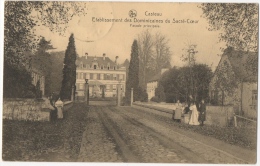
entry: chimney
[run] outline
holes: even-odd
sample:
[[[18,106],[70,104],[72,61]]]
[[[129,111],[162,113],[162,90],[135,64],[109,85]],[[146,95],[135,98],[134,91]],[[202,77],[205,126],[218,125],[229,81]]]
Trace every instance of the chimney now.
[[[120,57],[116,56],[115,58],[115,62],[117,65],[117,59]]]
[[[103,60],[105,60],[106,55],[107,54],[103,53]]]
[[[85,57],[87,60],[88,56],[88,53],[85,53]]]

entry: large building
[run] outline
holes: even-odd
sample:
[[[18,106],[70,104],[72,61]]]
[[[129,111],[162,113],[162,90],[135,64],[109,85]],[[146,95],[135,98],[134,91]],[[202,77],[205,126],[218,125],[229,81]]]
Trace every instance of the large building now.
[[[76,98],[79,99],[83,99],[85,95],[85,79],[88,79],[90,97],[116,97],[117,95],[117,86],[120,84],[122,90],[122,94],[124,97],[125,93],[126,73],[126,68],[123,66],[118,64],[117,59],[118,61],[118,55],[113,62],[108,56],[107,58],[105,53],[104,55],[100,57],[94,56],[88,56],[87,52],[85,55],[86,56],[78,57],[76,61],[77,68],[76,73]]]

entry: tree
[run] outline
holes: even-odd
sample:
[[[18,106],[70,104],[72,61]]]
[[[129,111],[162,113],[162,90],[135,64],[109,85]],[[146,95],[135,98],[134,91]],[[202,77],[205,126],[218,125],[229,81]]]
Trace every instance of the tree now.
[[[138,35],[138,45],[140,61],[139,67],[140,71],[140,77],[139,84],[141,88],[146,89],[146,85],[148,77],[147,70],[148,72],[149,66],[148,64],[151,60],[151,58],[153,54],[153,40],[152,35],[148,29],[142,32],[142,33]]]
[[[75,86],[76,80],[76,59],[77,55],[76,50],[74,38],[74,36],[75,35],[71,34],[67,48],[65,54],[63,72],[63,76],[62,85],[60,93],[60,96],[62,100],[71,98],[72,86]]]
[[[155,96],[158,97],[158,101],[161,102],[165,102],[166,97],[165,96],[164,88],[160,83],[157,88],[155,90]]]
[[[226,42],[227,46],[233,47],[237,50],[250,51],[258,51],[258,14],[259,8],[257,3],[253,4],[254,3],[203,3],[200,7],[203,12],[203,16],[207,19],[210,26],[209,30],[213,31],[214,30],[222,30],[219,37],[220,41]]]
[[[47,50],[54,49],[52,45],[51,46],[51,41],[47,41],[43,36],[38,44],[37,50],[31,61],[30,66],[34,67],[32,68],[37,68],[37,69],[42,71],[45,77],[45,95],[49,96],[52,93],[51,88],[51,80],[50,76],[52,71],[52,62],[50,53],[46,52],[49,51]]]
[[[79,15],[84,14],[85,3],[76,2],[70,2],[54,1],[50,2],[44,1],[5,1],[4,20],[4,88],[4,97],[16,97],[17,95],[8,90],[18,88],[21,91],[26,91],[31,85],[27,82],[32,79],[29,73],[25,73],[22,77],[23,77],[21,82],[20,78],[15,76],[12,72],[18,69],[25,72],[30,62],[30,58],[27,53],[29,52],[35,51],[38,41],[38,36],[35,35],[34,31],[34,27],[43,25],[49,27],[53,31],[59,32],[61,35],[65,31],[68,25],[68,21],[71,20],[74,15]],[[24,97],[20,95],[25,93],[21,93],[17,96]]]
[[[160,72],[162,68],[169,68],[172,66],[170,65],[171,55],[170,48],[168,42],[170,41],[166,38],[167,37],[161,34],[162,33],[157,32],[154,37],[154,50],[155,50],[154,54],[151,55],[150,68],[153,69],[154,74],[156,74]]]
[[[139,80],[139,62],[138,45],[137,40],[134,40],[131,49],[131,54],[129,67],[128,78],[126,82],[126,104],[130,104],[131,100],[131,88],[135,89],[134,90],[134,101],[138,99],[138,94],[139,88],[138,84]]]
[[[165,36],[158,32],[154,35],[147,29],[140,34],[139,33],[138,40],[138,44],[140,60],[140,66],[139,64],[140,70],[140,76],[139,84],[141,88],[146,89],[146,85],[149,78],[154,75],[159,73],[160,72],[162,68],[169,68],[171,67],[170,62],[171,56],[170,47],[168,46],[168,42],[169,40]]]
[[[163,74],[161,80],[160,78],[159,84],[160,86],[161,84],[164,89],[168,89],[167,90],[166,92],[165,90],[166,102],[175,102],[179,99],[181,101],[188,101],[189,92],[191,91],[190,88],[189,83],[190,79],[189,70],[190,70],[188,66],[183,66],[185,67],[177,68],[175,67],[171,69]],[[196,64],[190,69],[193,71],[194,91],[193,95],[196,101],[200,101],[202,99],[206,99],[208,98],[209,86],[213,73],[212,74],[211,68],[204,64]]]
[[[42,96],[42,91],[40,89],[40,81],[38,80],[36,84],[36,98],[41,98]]]

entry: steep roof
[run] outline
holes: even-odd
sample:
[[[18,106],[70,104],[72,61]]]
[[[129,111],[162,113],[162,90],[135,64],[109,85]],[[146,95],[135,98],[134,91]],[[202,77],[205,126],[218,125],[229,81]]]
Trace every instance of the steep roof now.
[[[110,66],[116,66],[116,63],[109,58],[110,57],[105,57],[105,59],[102,58],[104,57],[89,56],[88,55],[86,59],[86,56],[81,56],[83,57],[78,57],[76,61],[77,66],[78,65],[82,62],[83,64],[90,65],[93,63],[91,62],[97,62],[101,67],[101,65],[106,66],[108,65],[108,62]]]
[[[157,81],[159,80],[161,76],[161,72],[158,73],[152,77],[152,78],[148,80],[148,82],[152,82]]]
[[[231,64],[232,68],[234,72],[238,78],[244,81],[253,81],[257,82],[257,73],[253,73],[253,71],[248,69],[248,60],[249,61],[254,63],[249,63],[251,65],[250,67],[254,67],[257,68],[258,66],[258,53],[254,52],[238,51],[237,51],[232,48],[227,48],[224,52],[223,56],[224,55],[228,55],[227,56]],[[257,65],[256,66],[252,66],[253,65]],[[257,62],[254,62],[255,61]]]

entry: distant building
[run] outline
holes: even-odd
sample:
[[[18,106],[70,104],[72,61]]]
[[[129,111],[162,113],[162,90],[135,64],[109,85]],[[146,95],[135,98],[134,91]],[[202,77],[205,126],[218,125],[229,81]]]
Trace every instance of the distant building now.
[[[148,79],[147,86],[147,91],[146,89],[148,96],[148,101],[153,97],[155,96],[155,90],[158,86],[158,82],[162,75],[165,71],[170,70],[166,68],[162,68],[160,73],[158,73],[149,80]]]
[[[248,117],[257,118],[257,73],[253,73],[252,70],[249,70],[248,67],[256,67],[257,69],[257,59],[258,53],[237,51],[232,48],[227,48],[224,52],[218,65],[216,69],[213,77],[210,83],[209,90],[209,94],[211,102],[216,105],[233,105],[236,109],[238,111]],[[226,82],[231,82],[231,88],[234,84],[234,90],[232,93],[228,93],[227,91],[221,90],[221,86],[225,86],[227,85],[222,85]],[[255,63],[252,63],[256,65],[256,66],[252,66],[252,64],[248,65],[246,62],[254,60],[256,61]],[[219,77],[225,78],[221,85],[218,82]]]
[[[86,52],[85,56],[79,57],[77,58],[76,63],[77,67],[76,72],[76,95],[78,99],[80,99],[84,98],[85,94],[85,79],[88,79],[89,87],[89,91],[90,97],[102,97],[100,96],[109,97],[115,97],[117,94],[117,85],[120,84],[122,89],[123,97],[125,94],[126,72],[126,68],[123,66],[118,64],[117,59],[118,61],[118,56],[116,56],[115,61],[113,61],[108,57],[106,57],[106,54],[102,54],[104,55],[100,57],[93,56],[89,56]]]

